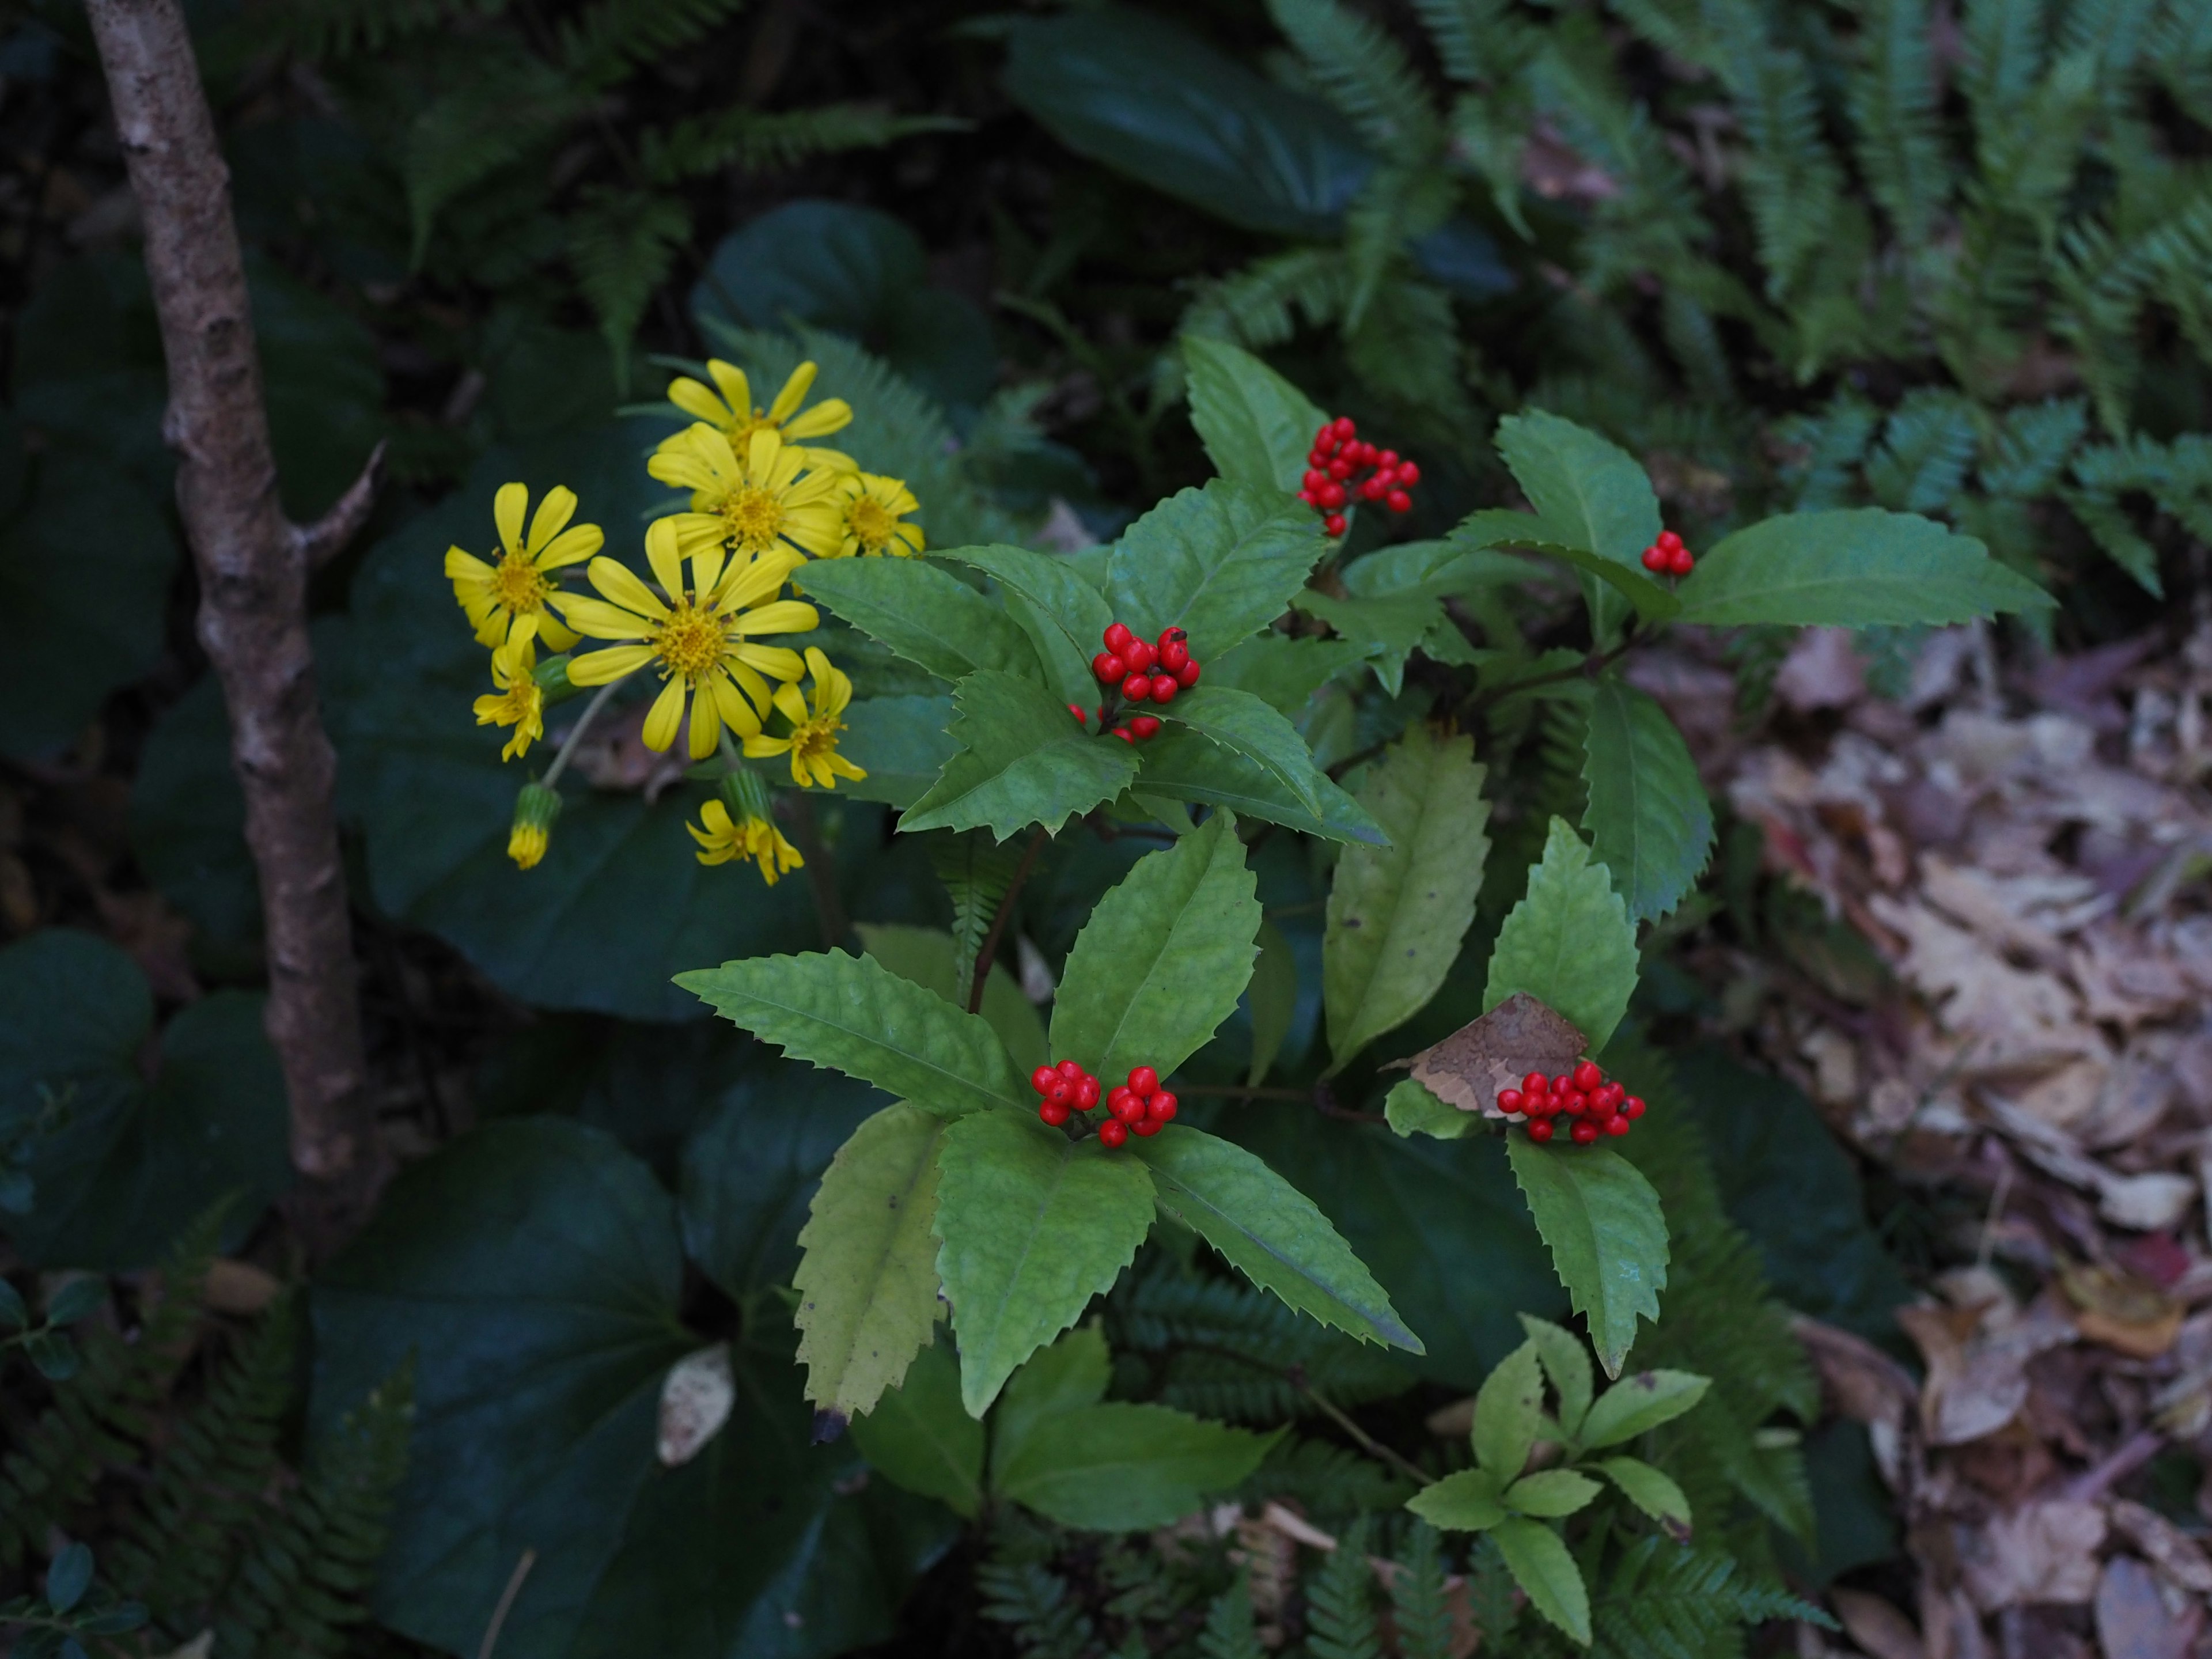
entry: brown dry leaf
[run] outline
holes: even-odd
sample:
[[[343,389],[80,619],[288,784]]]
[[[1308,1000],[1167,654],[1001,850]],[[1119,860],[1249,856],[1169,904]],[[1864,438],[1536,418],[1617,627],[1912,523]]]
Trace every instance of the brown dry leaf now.
[[[2163,1575],[2182,1589],[2202,1595],[2212,1595],[2212,1563],[2199,1543],[2155,1511],[2131,1500],[2118,1499],[2111,1507],[2110,1518],[2114,1528],[2128,1538]]]
[[[1776,696],[1790,708],[1801,713],[1823,708],[1846,708],[1859,702],[1866,693],[1865,665],[1858,652],[1854,632],[1842,628],[1804,629],[1774,677],[1773,688]]]
[[[2095,1594],[2094,1620],[2104,1659],[2184,1659],[2191,1648],[2198,1620],[2179,1619],[2167,1606],[2151,1569],[2136,1558],[2120,1554],[2107,1563]]]
[[[1925,1649],[1917,1628],[1906,1616],[1890,1602],[1873,1594],[1845,1589],[1832,1589],[1829,1598],[1848,1635],[1873,1659],[1926,1659]]]
[[[665,1467],[678,1467],[696,1456],[726,1424],[735,1402],[734,1380],[727,1344],[716,1343],[684,1357],[672,1366],[664,1381],[659,1403],[657,1443],[658,1459]]]
[[[250,1262],[219,1258],[211,1263],[205,1283],[205,1304],[213,1311],[234,1316],[251,1316],[262,1312],[282,1290],[281,1281],[265,1270]]]
[[[2075,1325],[2082,1336],[2139,1359],[2154,1358],[2171,1349],[2181,1327],[2183,1310],[2179,1304],[2144,1283],[2098,1266],[2069,1267],[2061,1276],[2061,1286],[2075,1308]]]
[[[1569,1070],[1588,1048],[1588,1039],[1579,1028],[1531,995],[1516,992],[1497,1007],[1404,1062],[1411,1066],[1413,1076],[1439,1097],[1460,1109],[1499,1117],[1495,1098],[1501,1091],[1515,1087],[1532,1070],[1554,1075]]]
[[[2096,1553],[2106,1535],[2107,1522],[2101,1504],[2064,1499],[2033,1501],[1993,1519],[1984,1528],[1966,1529],[1959,1555],[1966,1587],[1984,1612],[2027,1603],[2087,1603],[2097,1594],[2099,1577]]]
[[[1925,904],[1876,893],[1868,901],[1873,915],[1905,941],[1905,953],[1897,967],[1902,976],[1929,1000],[1945,1030],[1966,1040],[1972,1064],[1978,1070],[2050,1066],[2079,1055],[2102,1057],[2109,1048],[2101,1032],[2081,1017],[2074,994],[2055,975],[2014,968],[1978,936],[1945,920]]]
[[[649,801],[682,778],[690,763],[680,744],[663,753],[647,748],[643,739],[644,721],[651,706],[642,702],[611,710],[598,720],[578,743],[571,759],[572,769],[596,788],[625,791],[642,791]]]
[[[1929,1367],[1921,1395],[1921,1417],[1931,1446],[1961,1444],[2005,1427],[2026,1402],[2029,1387],[2024,1367],[2037,1354],[2073,1340],[2075,1334],[2071,1320],[2041,1302],[1999,1330],[1987,1330],[1984,1311],[1952,1310],[1923,1304],[1898,1310],[1897,1321],[1921,1349]]]

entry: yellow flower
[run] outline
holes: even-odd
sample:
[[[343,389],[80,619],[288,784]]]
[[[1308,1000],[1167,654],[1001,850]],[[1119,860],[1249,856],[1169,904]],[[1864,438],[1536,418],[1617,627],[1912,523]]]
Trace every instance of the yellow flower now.
[[[556,589],[550,573],[592,556],[603,546],[604,536],[598,526],[568,524],[578,504],[574,493],[562,486],[548,492],[524,533],[524,518],[528,499],[527,486],[516,482],[501,487],[494,501],[495,518],[503,552],[495,567],[453,545],[446,554],[445,570],[481,644],[495,647],[508,640],[514,623],[526,616],[538,618],[539,635],[553,651],[567,650],[576,639],[546,607]]]
[[[748,758],[763,758],[788,752],[794,781],[800,786],[834,788],[836,776],[864,780],[867,773],[836,752],[836,735],[846,728],[839,716],[852,699],[850,678],[833,666],[821,648],[810,647],[805,653],[806,665],[814,680],[812,713],[795,684],[787,684],[776,689],[774,703],[792,725],[789,736],[748,735],[744,741],[744,752]]]
[[[519,868],[526,871],[538,866],[549,848],[550,830],[561,812],[562,799],[555,790],[536,781],[525,784],[519,793],[511,826],[507,854]]]
[[[473,705],[477,724],[516,727],[514,733],[501,750],[503,761],[526,755],[532,742],[544,737],[543,713],[544,695],[534,677],[536,654],[534,640],[540,624],[537,615],[519,618],[507,641],[492,653],[491,671],[497,694],[477,697]]]
[[[753,404],[749,379],[743,368],[714,359],[707,365],[714,388],[690,377],[678,378],[668,387],[668,400],[687,414],[722,433],[734,447],[742,446],[757,429],[773,429],[787,442],[829,435],[844,428],[854,419],[850,405],[842,398],[827,399],[803,411],[799,409],[813,383],[818,368],[811,361],[799,364],[765,411]],[[811,464],[840,471],[853,470],[852,460],[833,451],[813,450]],[[665,449],[677,443],[682,434],[674,434],[659,447]]]
[[[925,537],[920,526],[901,521],[905,515],[919,510],[917,500],[902,480],[869,473],[854,472],[841,475],[837,480],[842,541],[834,556],[896,555],[902,557],[922,552]]]
[[[798,651],[755,643],[756,636],[808,631],[819,625],[818,613],[811,604],[773,598],[799,557],[786,547],[726,560],[720,544],[710,544],[690,558],[695,586],[684,587],[676,519],[664,518],[649,526],[645,540],[648,562],[667,599],[665,603],[636,575],[611,557],[594,559],[587,573],[602,599],[564,595],[559,601],[564,617],[583,636],[627,642],[570,658],[568,678],[578,686],[602,685],[655,664],[665,684],[643,725],[643,741],[656,751],[671,748],[682,720],[687,693],[692,694],[689,754],[695,760],[714,754],[724,723],[745,738],[756,734],[772,702],[768,679],[796,680],[805,670]]]
[[[757,428],[744,440],[742,455],[720,432],[699,423],[678,434],[648,460],[648,471],[656,480],[691,489],[691,513],[672,515],[680,554],[691,558],[708,546],[754,555],[793,546],[811,557],[830,556],[840,548],[842,534],[837,491],[839,473],[808,467],[809,453],[786,444],[773,428]]]
[[[752,817],[734,820],[721,799],[713,798],[703,804],[701,813],[705,827],[685,825],[702,849],[696,855],[702,865],[711,866],[747,858],[754,860],[766,884],[773,887],[784,872],[804,866],[800,854],[769,820]]]

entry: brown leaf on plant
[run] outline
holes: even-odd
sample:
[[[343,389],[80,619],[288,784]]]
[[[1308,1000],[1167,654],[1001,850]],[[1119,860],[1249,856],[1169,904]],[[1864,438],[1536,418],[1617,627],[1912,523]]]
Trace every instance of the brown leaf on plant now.
[[[1460,1109],[1499,1118],[1495,1098],[1501,1091],[1516,1087],[1532,1070],[1555,1075],[1571,1069],[1589,1047],[1587,1036],[1566,1018],[1528,994],[1516,992],[1496,1008],[1401,1064],[1410,1064],[1413,1076],[1440,1098]]]

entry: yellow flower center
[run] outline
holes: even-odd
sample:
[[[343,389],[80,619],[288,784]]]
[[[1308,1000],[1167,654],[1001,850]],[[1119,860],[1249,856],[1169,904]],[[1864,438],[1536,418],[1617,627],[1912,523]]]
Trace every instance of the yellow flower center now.
[[[514,616],[529,615],[541,609],[551,586],[526,552],[510,551],[504,555],[491,578],[491,589],[498,605]]]
[[[720,514],[735,542],[744,550],[756,552],[769,550],[775,546],[783,523],[784,509],[775,492],[757,486],[745,484],[734,491],[721,503]]]
[[[533,680],[526,679],[513,684],[497,698],[494,718],[500,726],[519,725],[534,719],[538,714],[544,694]]]
[[[866,554],[878,554],[891,540],[898,527],[897,518],[871,496],[863,495],[853,501],[848,512],[848,526]]]
[[[690,599],[678,599],[672,606],[671,617],[660,624],[653,642],[657,655],[668,669],[694,684],[702,679],[721,659],[728,641],[724,620],[710,609],[701,608]]]
[[[835,753],[837,733],[845,729],[843,723],[833,714],[821,714],[795,727],[790,737],[794,758],[805,762],[812,762]]]

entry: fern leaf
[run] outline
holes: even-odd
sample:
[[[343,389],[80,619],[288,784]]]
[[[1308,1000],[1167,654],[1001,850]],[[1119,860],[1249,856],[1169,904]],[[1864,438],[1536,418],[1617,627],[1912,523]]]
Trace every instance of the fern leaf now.
[[[1267,1659],[1267,1651],[1256,1635],[1250,1595],[1241,1582],[1219,1594],[1210,1605],[1206,1623],[1197,1640],[1200,1659]]]
[[[307,58],[317,59],[341,58],[377,50],[393,41],[457,23],[494,17],[505,11],[509,0],[292,0],[268,15],[279,28],[284,43]]]
[[[1351,287],[1347,263],[1339,250],[1304,247],[1261,258],[1230,276],[1202,285],[1182,319],[1182,333],[1225,339],[1255,350],[1285,343],[1293,336],[1301,319],[1310,327],[1335,322],[1345,309]]]
[[[1368,1559],[1372,1525],[1370,1517],[1363,1516],[1340,1535],[1338,1545],[1311,1582],[1307,1596],[1307,1650],[1312,1659],[1382,1659],[1381,1638],[1373,1606],[1374,1573]]]
[[[599,0],[579,16],[561,25],[557,38],[562,62],[573,77],[592,85],[607,86],[620,81],[633,70],[697,42],[743,9],[746,0]]]
[[[1036,1659],[1083,1659],[1096,1641],[1093,1623],[1079,1607],[1069,1601],[1066,1580],[1042,1563],[993,1560],[977,1568],[977,1585],[985,1598],[982,1612],[985,1618],[1010,1626],[1022,1651]]]
[[[465,78],[440,93],[416,114],[404,134],[399,161],[411,218],[411,262],[419,268],[438,214],[463,194],[545,144],[588,109],[588,96],[555,69],[520,49],[494,52],[488,47],[474,59]]]
[[[923,133],[965,130],[969,124],[956,118],[932,116],[896,116],[875,106],[847,103],[779,112],[767,112],[738,106],[706,116],[687,118],[665,129],[647,129],[640,140],[640,163],[651,182],[665,186],[732,167],[752,173],[787,168],[817,156],[884,147],[902,138]]]
[[[1432,158],[1438,143],[1438,122],[1431,100],[1401,46],[1372,21],[1334,0],[1268,0],[1270,13],[1316,85],[1380,155],[1401,163]]]
[[[951,900],[956,963],[954,985],[963,988],[971,982],[976,960],[1022,855],[1017,845],[999,846],[980,830],[932,840],[929,850],[932,866]]]
[[[1820,106],[1814,77],[1806,59],[1796,51],[1759,48],[1755,39],[1737,41],[1724,51],[1723,66],[1748,148],[1742,168],[1743,187],[1770,297],[1796,290],[1811,262],[1834,256],[1834,228],[1841,212],[1844,183],[1841,166],[1822,132]]]
[[[1427,29],[1447,76],[1466,86],[1485,83],[1499,89],[1515,78],[1538,49],[1539,33],[1516,18],[1509,0],[1414,0],[1414,8]]]
[[[1449,1659],[1453,1650],[1450,1611],[1446,1599],[1444,1567],[1438,1534],[1425,1522],[1415,1519],[1398,1571],[1389,1582],[1394,1621],[1401,1659]]]
[[[1977,436],[1972,405],[1956,394],[1924,387],[1908,394],[1886,423],[1881,445],[1866,464],[1866,478],[1877,502],[1894,512],[1930,513],[1942,508],[1957,492],[1976,452]]]
[[[1978,471],[1982,485],[1990,495],[2028,498],[2042,495],[2054,484],[2087,427],[2087,409],[2080,398],[2051,398],[2039,404],[2017,406],[2007,411],[1997,427]]]
[[[628,388],[629,346],[653,292],[664,282],[690,231],[690,212],[679,198],[596,185],[586,191],[568,223],[568,258],[584,296],[593,310],[615,362],[617,386]]]
[[[1863,23],[1860,63],[1850,78],[1850,100],[1861,167],[1869,188],[1904,242],[1915,247],[1926,244],[1948,191],[1948,167],[1936,115],[1939,94],[1929,45],[1931,26],[1926,0],[1868,0],[1860,9]]]
[[[1709,1550],[1680,1547],[1654,1536],[1631,1547],[1594,1606],[1592,1659],[1709,1659],[1715,1638],[1733,1626],[1753,1626],[1780,1619],[1801,1620],[1828,1630],[1837,1627],[1825,1613],[1778,1587],[1751,1582],[1729,1557]]]
[[[1467,1577],[1470,1617],[1486,1647],[1501,1654],[1512,1651],[1505,1644],[1517,1624],[1521,1602],[1516,1583],[1494,1540],[1479,1535],[1471,1551]]]
[[[1238,1490],[1243,1501],[1294,1500],[1306,1513],[1325,1522],[1397,1508],[1413,1494],[1413,1483],[1371,1458],[1330,1441],[1309,1438],[1286,1438],[1279,1443]]]
[[[2017,112],[2040,75],[2049,40],[2048,0],[1966,0],[1961,26],[1963,53],[1960,80],[1978,131],[1985,143]]]

